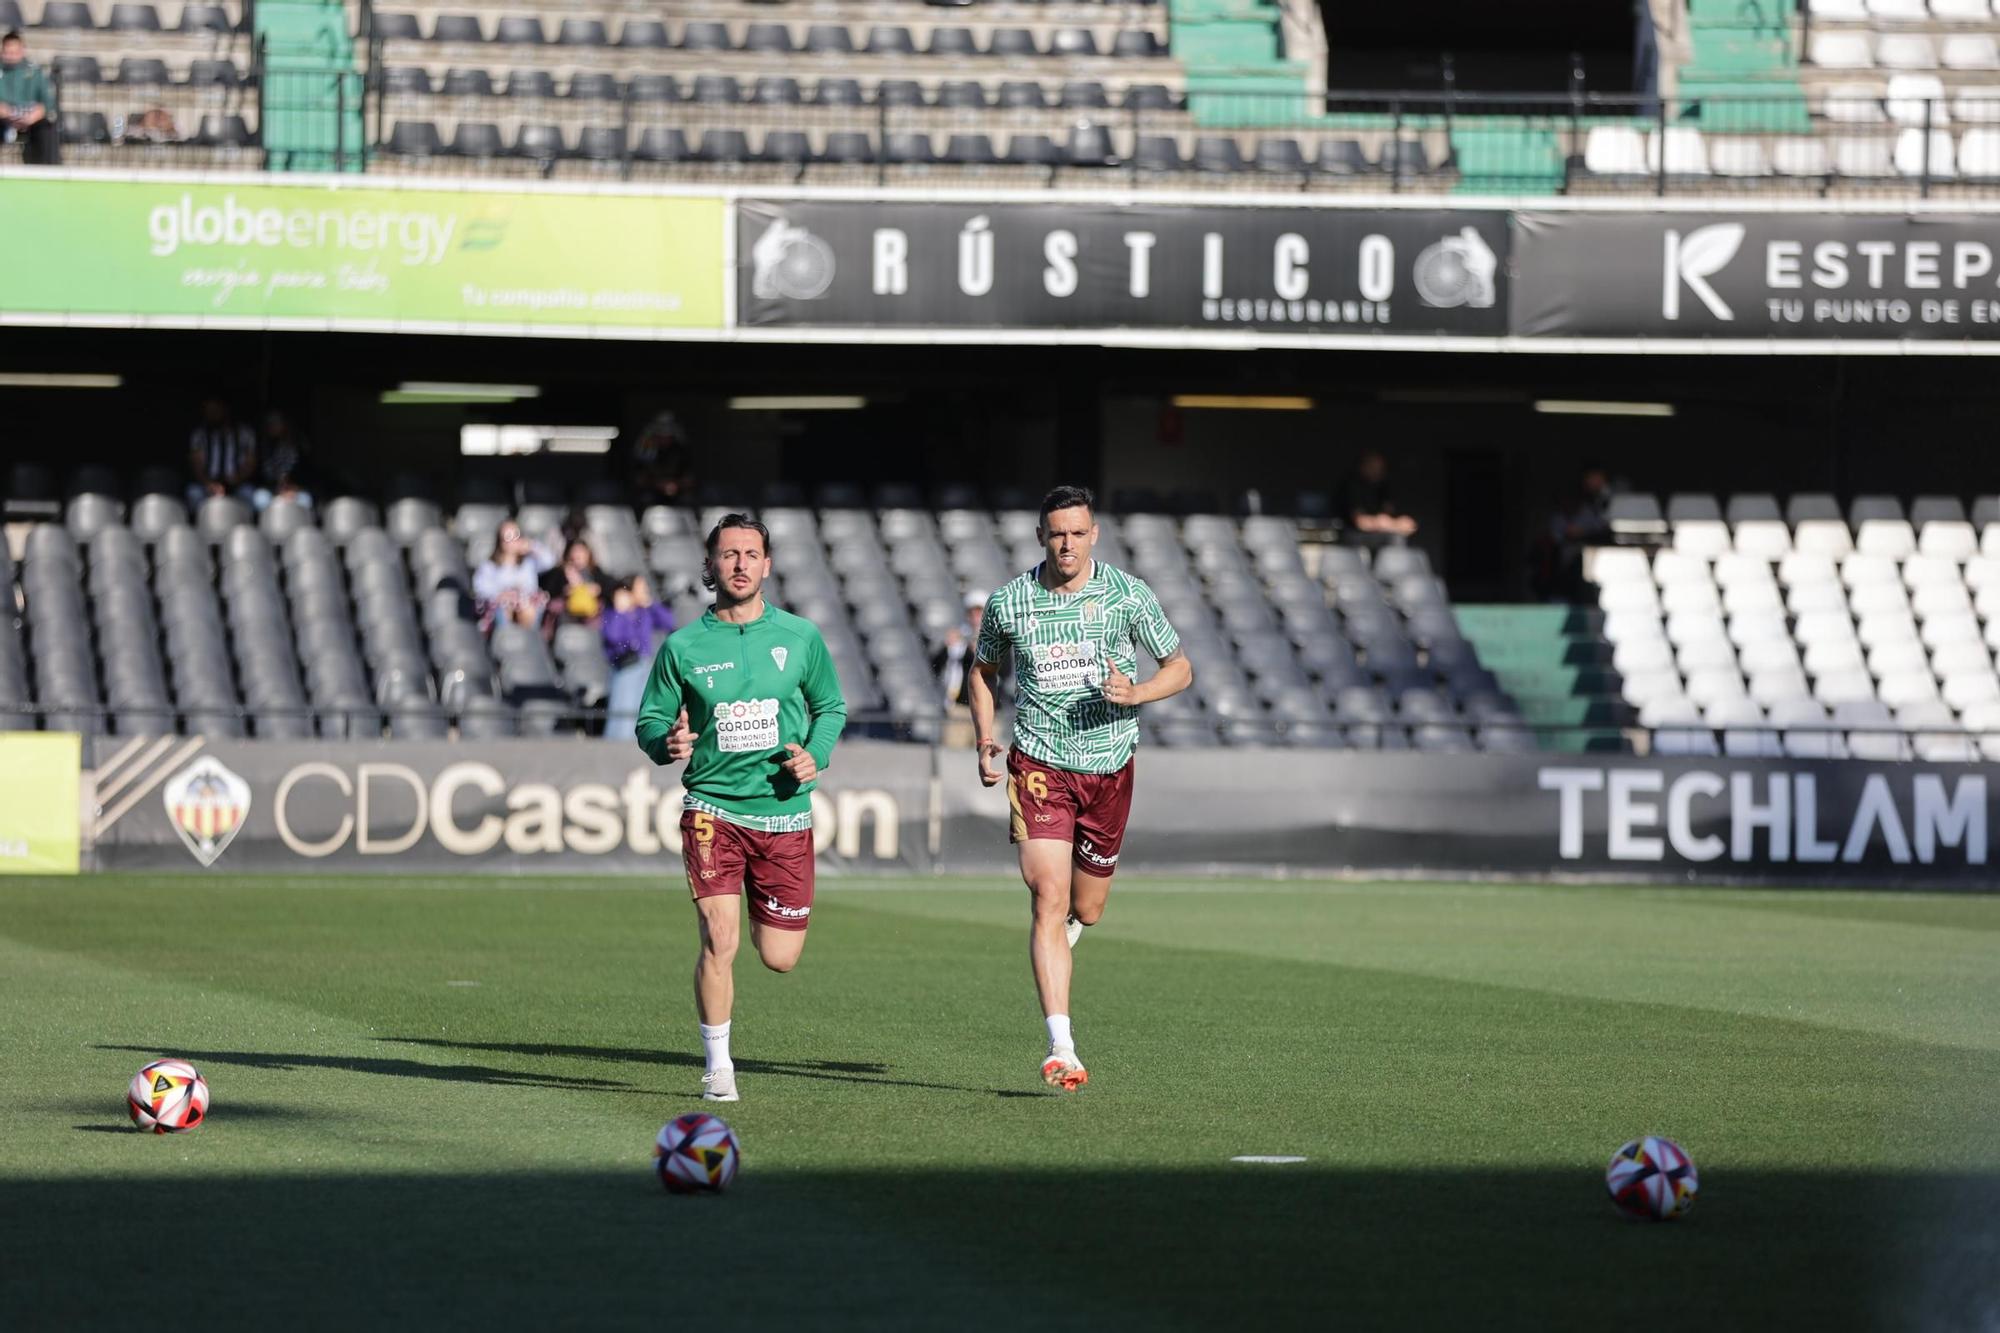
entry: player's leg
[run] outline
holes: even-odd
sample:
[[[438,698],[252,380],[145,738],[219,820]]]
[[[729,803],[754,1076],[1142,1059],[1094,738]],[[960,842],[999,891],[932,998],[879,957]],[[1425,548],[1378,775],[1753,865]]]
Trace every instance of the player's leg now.
[[[1116,773],[1101,775],[1072,775],[1071,783],[1078,796],[1069,922],[1069,943],[1073,949],[1085,928],[1098,923],[1107,905],[1112,876],[1116,870],[1129,817],[1134,779],[1134,763],[1130,762]]]
[[[1031,894],[1030,957],[1037,989],[1045,1017],[1068,1015],[1072,964],[1065,930],[1071,895],[1071,845],[1045,838],[1022,842],[1018,848],[1021,875]]]
[[[745,869],[753,945],[765,967],[783,974],[794,969],[801,957],[811,913],[815,885],[812,831],[808,830],[772,834],[746,833],[750,850]]]
[[[730,826],[704,813],[689,811],[682,818],[683,860],[697,913],[699,944],[694,980],[695,999],[704,1052],[704,1099],[733,1101],[738,1099],[729,1047],[733,1001],[733,963],[740,944],[744,853]]]
[[[1010,753],[1008,786],[1011,814],[1011,838],[1017,846],[1021,875],[1031,894],[1030,959],[1051,1045],[1041,1067],[1044,1081],[1069,1091],[1082,1085],[1088,1077],[1075,1053],[1069,1014],[1072,963],[1066,930],[1071,898],[1072,839],[1075,825],[1075,798],[1064,773],[1027,759],[1018,752]]]

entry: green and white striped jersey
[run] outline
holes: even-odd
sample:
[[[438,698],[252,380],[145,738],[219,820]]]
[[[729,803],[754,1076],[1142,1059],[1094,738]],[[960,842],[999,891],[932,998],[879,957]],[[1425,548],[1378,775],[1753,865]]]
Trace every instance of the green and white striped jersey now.
[[[1040,566],[1010,580],[988,599],[976,652],[981,661],[1000,665],[1011,650],[1018,687],[1013,745],[1029,757],[1055,767],[1082,773],[1114,773],[1129,762],[1138,740],[1137,707],[1110,705],[1100,694],[1108,663],[1137,680],[1139,646],[1160,661],[1179,649],[1179,639],[1151,589],[1135,575],[1096,561],[1081,591],[1059,595],[1048,590],[1039,579]]]

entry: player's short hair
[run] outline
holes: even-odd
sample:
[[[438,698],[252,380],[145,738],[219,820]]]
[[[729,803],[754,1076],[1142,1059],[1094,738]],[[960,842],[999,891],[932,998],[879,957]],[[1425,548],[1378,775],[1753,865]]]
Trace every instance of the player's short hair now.
[[[707,562],[702,575],[702,585],[711,591],[717,586],[712,563],[717,551],[721,532],[727,529],[745,529],[757,532],[762,539],[765,555],[768,559],[772,554],[772,543],[769,531],[765,524],[750,515],[739,512],[731,512],[723,516],[711,529],[706,540]]]
[[[0,44],[7,42],[22,42],[25,46],[25,39],[23,33],[17,29],[10,29],[0,36]]]
[[[1054,511],[1075,507],[1084,507],[1094,515],[1095,501],[1092,491],[1085,487],[1064,485],[1055,487],[1044,496],[1040,508],[1039,525],[1045,527],[1049,515]]]

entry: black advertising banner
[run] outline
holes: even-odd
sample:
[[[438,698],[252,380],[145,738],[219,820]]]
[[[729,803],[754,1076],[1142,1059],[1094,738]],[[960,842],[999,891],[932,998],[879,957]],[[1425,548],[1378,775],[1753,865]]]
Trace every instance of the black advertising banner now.
[[[1995,792],[1982,765],[1368,753],[1235,749],[1143,751],[1121,871],[1145,873],[1342,873],[1900,883],[1991,889]],[[329,743],[315,746],[190,738],[87,741],[85,867],[106,870],[644,873],[678,882],[680,797],[675,770],[656,769],[630,748],[605,742]],[[842,745],[813,802],[821,870],[867,874],[957,872],[1013,874],[1005,792],[978,784],[971,752],[860,740]]]
[[[1848,213],[1615,213],[1526,211],[1515,216],[1511,327],[1515,335],[1677,339],[2000,340],[2000,217]]]
[[[935,328],[1253,330],[1258,332],[1498,335],[1506,333],[1507,227],[1503,211],[1008,203],[922,203],[803,200],[741,200],[737,215],[738,324],[745,326],[931,327]]]

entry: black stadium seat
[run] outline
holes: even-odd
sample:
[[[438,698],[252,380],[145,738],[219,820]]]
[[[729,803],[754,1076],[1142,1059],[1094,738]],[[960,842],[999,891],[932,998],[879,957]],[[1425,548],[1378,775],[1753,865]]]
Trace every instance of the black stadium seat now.
[[[691,155],[683,130],[677,127],[647,126],[641,130],[633,149],[634,158],[655,162],[677,162],[689,160]]]
[[[848,54],[855,50],[851,32],[845,25],[820,23],[811,25],[806,32],[805,49],[809,52],[823,54]]]
[[[620,90],[614,76],[607,72],[599,71],[579,71],[572,75],[566,95],[573,100],[595,100],[616,101],[620,95]]]
[[[1121,104],[1124,109],[1140,111],[1167,111],[1175,109],[1176,101],[1170,89],[1161,84],[1133,84],[1126,88]]]
[[[884,162],[892,164],[929,164],[936,160],[929,135],[917,132],[891,132],[884,137],[882,156]]]
[[[1058,105],[1065,109],[1109,109],[1110,102],[1103,85],[1095,81],[1072,81],[1062,84]]]
[[[1167,136],[1143,135],[1138,138],[1132,160],[1133,164],[1140,169],[1149,171],[1176,172],[1187,169],[1176,139]]]
[[[1032,58],[1042,54],[1030,29],[1017,27],[995,28],[990,35],[987,54],[997,58]],[[935,52],[937,34],[933,35],[933,48]]]
[[[703,161],[728,164],[749,162],[755,160],[744,131],[739,129],[711,129],[703,132],[700,143],[699,156]]]
[[[1355,176],[1369,174],[1376,168],[1359,140],[1348,138],[1338,138],[1322,141],[1315,162],[1316,169],[1323,174],[1338,176]]]
[[[177,31],[184,33],[213,32],[232,32],[232,24],[224,7],[216,4],[190,3],[183,6]]]
[[[446,96],[493,96],[495,91],[490,73],[482,68],[453,68],[446,71],[444,89]]]
[[[65,54],[57,54],[51,61],[51,68],[58,82],[65,85],[95,85],[103,82],[101,66],[96,56]]]
[[[575,156],[586,161],[622,161],[626,152],[626,137],[624,128],[616,126],[586,126],[579,133]]]
[[[551,124],[523,124],[518,129],[513,147],[513,156],[543,162],[552,161],[566,156],[566,142],[561,128]]]
[[[1824,493],[1802,492],[1791,495],[1786,502],[1785,520],[1795,527],[1804,521],[1844,521],[1844,517],[1833,496]]]
[[[434,89],[427,69],[420,66],[392,66],[382,69],[382,91],[389,95],[430,95]]]
[[[1714,495],[1703,493],[1676,493],[1669,496],[1666,508],[1666,518],[1671,523],[1702,521],[1721,521],[1723,516],[1720,504]]]
[[[1732,526],[1746,522],[1782,521],[1782,513],[1774,496],[1760,493],[1732,495],[1727,504],[1725,514],[1727,522]]]
[[[67,30],[90,30],[96,27],[95,21],[88,5],[80,0],[49,0],[43,10],[38,26],[44,29]]]
[[[671,46],[666,27],[661,21],[653,19],[627,19],[621,28],[619,42],[620,47],[632,49],[665,49]]]
[[[430,40],[440,43],[479,43],[484,41],[483,31],[476,16],[461,14],[441,14],[434,19]]]
[[[950,80],[939,85],[935,100],[936,105],[943,108],[964,109],[982,109],[988,106],[985,87],[976,81],[966,80]]]
[[[1259,170],[1273,173],[1304,174],[1310,167],[1298,142],[1294,138],[1266,136],[1259,140],[1255,156],[1255,165]]]
[[[172,82],[165,62],[157,58],[124,57],[120,62],[118,72],[118,83],[129,86],[164,86]]]
[[[693,100],[699,103],[714,104],[732,104],[740,102],[742,98],[740,86],[734,76],[705,74],[696,76],[693,91]]]
[[[816,86],[813,101],[815,105],[828,106],[859,106],[865,102],[859,81],[852,78],[822,78]]]
[[[1153,58],[1168,55],[1167,46],[1152,32],[1144,30],[1126,30],[1118,33],[1114,41],[1112,52],[1114,56]]]
[[[566,46],[603,47],[609,44],[609,37],[605,23],[599,19],[564,18],[559,25],[556,44]]]
[[[428,156],[438,154],[443,146],[435,123],[419,120],[399,120],[393,126],[385,146],[388,152],[402,156]]]
[[[496,43],[514,45],[546,45],[546,37],[540,18],[535,16],[503,16],[498,20],[493,39]]]
[[[1036,82],[1008,81],[1001,84],[998,99],[1001,107],[1011,109],[1040,109],[1049,106],[1042,85]]]
[[[1050,54],[1063,57],[1094,57],[1100,54],[1093,32],[1086,28],[1063,28],[1056,31],[1051,41]]]
[[[373,14],[373,30],[376,37],[382,40],[423,40],[417,16],[406,12],[378,12]]]
[[[516,70],[509,76],[503,95],[512,98],[552,98],[558,95],[553,73],[546,69]]]
[[[151,3],[117,3],[112,5],[107,26],[110,30],[130,33],[143,32],[160,32],[162,27],[157,10]]]
[[[875,160],[874,146],[867,133],[856,131],[833,131],[826,134],[820,156],[820,161],[831,164],[848,165],[868,164]]]
[[[876,25],[869,29],[863,50],[868,54],[889,55],[917,55],[917,50],[909,29],[898,25]]]
[[[452,155],[473,159],[489,159],[501,157],[504,152],[504,141],[497,125],[490,122],[460,121],[455,128],[448,149]]]
[[[672,102],[681,100],[681,92],[675,77],[669,74],[648,72],[635,74],[630,78],[626,88],[627,99],[635,103]]]
[[[60,131],[62,142],[73,145],[92,144],[105,144],[109,142],[109,129],[105,113],[96,111],[82,113],[68,112],[63,115],[60,122]]]
[[[766,162],[785,164],[801,164],[811,161],[813,156],[809,138],[804,132],[791,130],[772,130],[765,135],[760,156]]]
[[[795,48],[789,28],[779,23],[753,23],[746,28],[743,50],[769,54],[783,54],[793,52]]]
[[[875,101],[879,105],[894,107],[915,107],[924,105],[924,94],[921,86],[917,81],[908,79],[888,79],[877,84]]]
[[[1044,134],[1015,134],[1011,138],[1005,160],[1009,163],[1019,165],[1055,166],[1061,162],[1061,152],[1051,138]]]
[[[982,134],[953,134],[949,138],[942,156],[948,162],[959,165],[987,165],[995,163],[999,160],[989,135]]]
[[[1097,167],[1114,165],[1118,159],[1109,128],[1102,125],[1081,124],[1072,129],[1064,153],[1064,160],[1068,165],[1078,167]]]
[[[689,22],[684,29],[680,45],[684,49],[694,51],[724,51],[732,49],[733,44],[725,24],[711,21]]]
[[[798,79],[788,76],[775,76],[768,75],[757,78],[751,101],[761,104],[778,105],[800,105],[804,100]]]
[[[1240,147],[1234,138],[1225,136],[1203,136],[1196,140],[1194,152],[1194,166],[1199,171],[1217,173],[1235,173],[1247,170],[1249,165],[1242,156]]]

